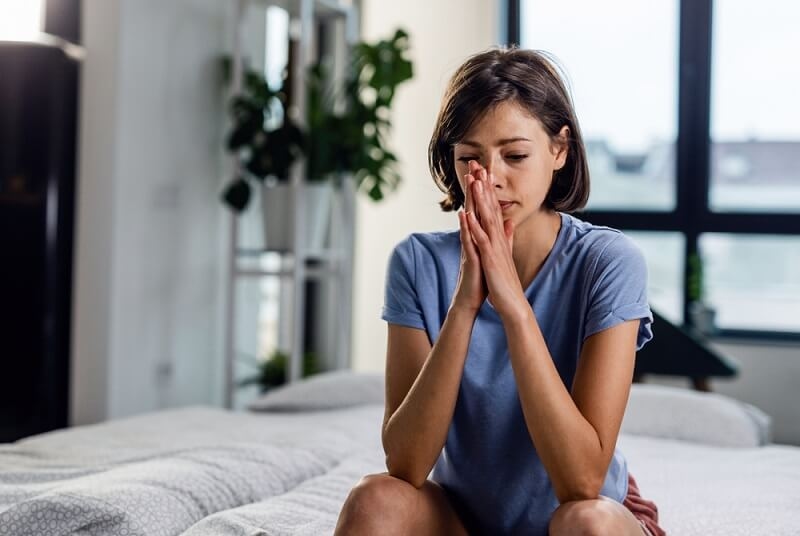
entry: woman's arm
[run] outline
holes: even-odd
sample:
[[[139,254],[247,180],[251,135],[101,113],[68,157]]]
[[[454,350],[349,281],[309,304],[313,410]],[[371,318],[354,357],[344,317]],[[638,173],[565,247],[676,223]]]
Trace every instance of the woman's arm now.
[[[382,432],[382,439],[389,474],[406,481],[418,488],[422,486],[443,448],[453,415],[476,312],[452,305],[437,340],[432,349],[425,331],[389,323],[386,375],[386,410]]]
[[[615,447],[631,385],[639,320],[628,321],[588,337],[583,345],[570,394],[560,378],[532,310],[528,308],[515,317],[504,319],[512,366],[527,427],[538,454],[553,484],[555,493],[560,502],[597,498],[604,481]]]
[[[405,480],[420,489],[444,446],[454,411],[475,319],[487,295],[486,282],[481,268],[479,255],[470,233],[465,213],[458,212],[461,248],[459,275],[451,304],[437,340],[432,349],[425,330],[389,324],[386,375],[386,408],[382,430],[382,442],[390,475]],[[472,195],[468,192],[475,177],[466,178],[465,207],[467,212],[474,210]]]

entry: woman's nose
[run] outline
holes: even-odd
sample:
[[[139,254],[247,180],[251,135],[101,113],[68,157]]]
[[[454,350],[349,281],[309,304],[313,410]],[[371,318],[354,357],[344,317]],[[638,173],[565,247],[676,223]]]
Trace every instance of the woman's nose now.
[[[500,171],[500,166],[493,165],[493,161],[489,161],[486,167],[487,175],[491,174],[496,188],[503,188],[505,185],[505,179],[501,170]]]
[[[498,176],[501,172],[501,167],[500,163],[502,159],[496,156],[487,159],[486,168],[487,174],[493,174],[497,183]]]

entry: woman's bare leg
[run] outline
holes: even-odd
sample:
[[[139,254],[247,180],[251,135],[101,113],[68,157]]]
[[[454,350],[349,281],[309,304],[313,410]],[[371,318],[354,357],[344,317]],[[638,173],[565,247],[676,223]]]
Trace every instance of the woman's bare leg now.
[[[412,535],[416,536],[437,535],[468,536],[468,533],[449,501],[443,489],[437,484],[428,480],[419,490],[407,482],[391,476],[385,473],[364,476],[351,491],[342,508],[335,531],[335,536],[384,535]]]

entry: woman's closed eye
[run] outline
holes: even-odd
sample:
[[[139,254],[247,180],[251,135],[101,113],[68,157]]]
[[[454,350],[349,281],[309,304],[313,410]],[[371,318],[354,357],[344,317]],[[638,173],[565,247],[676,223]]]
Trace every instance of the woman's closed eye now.
[[[513,161],[521,161],[527,158],[529,156],[526,154],[511,154],[504,157]],[[476,157],[472,156],[463,156],[456,159],[460,162],[467,163],[472,160],[474,160],[480,164],[480,159]]]

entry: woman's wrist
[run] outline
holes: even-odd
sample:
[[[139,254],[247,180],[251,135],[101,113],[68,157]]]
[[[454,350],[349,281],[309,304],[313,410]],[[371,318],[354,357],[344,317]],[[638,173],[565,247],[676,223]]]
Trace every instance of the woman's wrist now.
[[[535,316],[531,304],[526,300],[508,311],[499,311],[498,313],[503,323],[507,328],[516,325],[527,325],[531,320],[535,320]]]
[[[455,300],[453,300],[448,310],[448,316],[454,316],[466,318],[474,320],[477,317],[480,307],[475,307],[466,305],[459,303]]]

